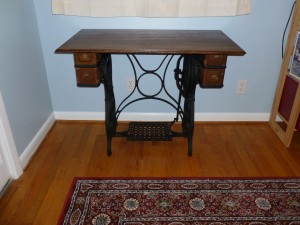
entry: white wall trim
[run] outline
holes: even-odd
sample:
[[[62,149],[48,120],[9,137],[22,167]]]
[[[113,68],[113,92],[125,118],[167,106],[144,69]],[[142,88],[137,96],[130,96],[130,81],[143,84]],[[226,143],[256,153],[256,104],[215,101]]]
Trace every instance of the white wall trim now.
[[[219,122],[217,121],[223,122],[221,121],[236,122],[264,122],[269,121],[269,119],[270,113],[196,113],[195,116],[195,121],[212,121],[212,122],[216,121]]]
[[[30,161],[30,160],[49,131],[53,125],[55,121],[55,117],[54,114],[51,114],[43,125],[34,137],[26,148],[21,155],[20,158],[21,165],[23,169],[27,166]]]
[[[270,113],[195,113],[195,121],[213,121],[211,122],[218,121],[244,121],[244,122],[268,121],[269,119]],[[122,113],[119,119],[121,121],[159,121],[172,120],[176,114],[173,113]],[[102,120],[102,122],[105,118],[105,112],[54,112],[55,119],[58,120]]]
[[[4,102],[0,91],[0,128],[1,136],[3,144],[4,156],[6,161],[9,168],[10,175],[11,175],[13,179],[17,179],[19,177],[23,174],[23,172],[19,158],[14,140],[9,122],[5,108]]]
[[[105,113],[103,112],[55,112],[53,113],[56,120],[97,120],[104,120],[105,116]]]

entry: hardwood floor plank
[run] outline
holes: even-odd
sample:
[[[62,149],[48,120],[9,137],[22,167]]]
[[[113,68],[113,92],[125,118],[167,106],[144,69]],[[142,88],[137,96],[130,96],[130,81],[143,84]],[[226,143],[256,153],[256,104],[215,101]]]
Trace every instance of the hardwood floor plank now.
[[[106,144],[105,127],[103,122],[83,122],[79,121],[73,122],[57,121],[47,136],[21,178],[13,182],[0,200],[0,224],[17,225],[22,224],[51,225],[56,224],[72,181],[74,177],[293,177],[300,176],[300,134],[295,134],[290,148],[285,147],[273,132],[267,123],[196,123],[193,144],[193,157],[187,157],[187,141],[183,138],[175,138],[170,142],[129,142],[124,138],[114,138],[112,145],[113,155],[107,158],[106,151]],[[117,129],[125,129],[128,125],[122,122]],[[176,125],[175,129],[180,129],[180,125]]]

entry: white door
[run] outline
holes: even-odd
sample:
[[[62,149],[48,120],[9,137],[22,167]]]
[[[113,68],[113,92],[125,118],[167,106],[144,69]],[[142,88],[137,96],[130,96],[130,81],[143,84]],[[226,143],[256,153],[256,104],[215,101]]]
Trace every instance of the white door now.
[[[1,91],[0,92],[0,191],[1,191],[10,178],[11,179],[16,179],[21,176],[23,172],[19,159],[14,141],[9,123],[6,112],[4,103],[2,98]]]
[[[0,191],[2,190],[5,185],[9,180],[11,177],[11,175],[9,171],[8,166],[6,162],[6,160],[4,160],[4,150],[3,145],[4,147],[3,135],[1,131],[0,129],[0,132],[0,165]]]

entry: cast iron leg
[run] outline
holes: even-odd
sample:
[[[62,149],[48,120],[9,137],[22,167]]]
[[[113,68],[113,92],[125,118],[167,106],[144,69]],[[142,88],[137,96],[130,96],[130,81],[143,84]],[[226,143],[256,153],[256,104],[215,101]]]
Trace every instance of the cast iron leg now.
[[[111,57],[108,53],[107,55],[102,55],[101,64],[102,81],[104,85],[105,95],[105,123],[106,127],[107,143],[107,154],[109,157],[112,153],[111,147],[112,139],[115,136],[117,123],[116,114],[115,100],[113,88],[112,75],[112,70]]]
[[[199,68],[197,58],[197,56],[193,55],[185,55],[184,58],[183,68],[182,75],[182,83],[183,83],[181,92],[185,100],[184,101],[184,110],[182,123],[183,131],[186,135],[188,142],[188,155],[191,156],[192,154],[192,144],[194,128],[194,109],[195,95],[196,85],[198,84],[199,76]]]
[[[192,144],[194,128],[194,98],[186,98],[184,104],[184,111],[182,124],[183,128],[183,132],[184,132],[187,138],[188,142],[188,155],[191,156],[192,156]]]
[[[111,156],[112,152],[111,148],[112,136],[107,135],[107,155],[110,156]]]
[[[188,156],[192,156],[192,143],[193,137],[188,137]]]

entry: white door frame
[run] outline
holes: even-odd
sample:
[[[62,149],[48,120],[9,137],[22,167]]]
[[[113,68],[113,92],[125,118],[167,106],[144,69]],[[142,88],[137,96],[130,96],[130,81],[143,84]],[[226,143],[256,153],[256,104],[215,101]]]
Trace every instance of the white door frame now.
[[[12,178],[15,179],[19,178],[23,173],[23,169],[22,169],[20,161],[15,144],[6,112],[4,103],[0,90],[0,130],[1,140],[3,140],[3,145],[2,143],[4,154],[4,159],[7,165]]]

